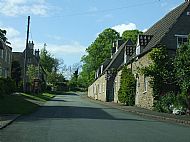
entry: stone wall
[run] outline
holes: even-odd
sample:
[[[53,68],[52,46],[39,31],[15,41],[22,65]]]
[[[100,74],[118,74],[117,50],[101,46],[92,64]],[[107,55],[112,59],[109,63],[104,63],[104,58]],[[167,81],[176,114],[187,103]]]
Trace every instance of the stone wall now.
[[[88,92],[88,96],[94,99],[102,101],[106,101],[106,92],[107,88],[106,90],[107,87],[106,74],[104,74],[96,80],[90,87],[89,85]]]
[[[153,90],[150,85],[150,78],[143,75],[139,73],[139,69],[143,67],[147,66],[151,64],[151,60],[148,58],[149,54],[150,53],[148,53],[143,56],[135,60],[132,64],[132,71],[136,78],[137,82],[136,90],[135,105],[141,107],[145,108],[152,109],[153,105]],[[131,68],[131,64],[129,64],[128,67]]]
[[[120,88],[120,84],[122,71],[121,69],[117,74],[114,81],[114,101],[115,103],[119,103],[118,96],[118,92]]]

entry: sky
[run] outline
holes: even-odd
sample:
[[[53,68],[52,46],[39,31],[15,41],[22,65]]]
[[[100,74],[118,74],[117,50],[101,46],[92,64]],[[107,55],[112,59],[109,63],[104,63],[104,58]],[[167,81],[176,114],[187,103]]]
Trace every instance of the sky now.
[[[115,0],[0,0],[0,29],[4,29],[7,30],[7,37],[11,45],[13,52],[19,52],[23,51],[25,47],[27,26],[27,17],[31,15],[30,28],[30,33],[29,40],[34,41],[35,49],[41,49],[46,42],[46,49],[55,57],[64,61],[67,66],[80,62],[81,57],[86,54],[85,50],[97,37],[105,28],[113,28],[121,34],[123,31],[137,29],[143,31],[145,31],[166,14],[173,9],[185,1],[186,0]]]

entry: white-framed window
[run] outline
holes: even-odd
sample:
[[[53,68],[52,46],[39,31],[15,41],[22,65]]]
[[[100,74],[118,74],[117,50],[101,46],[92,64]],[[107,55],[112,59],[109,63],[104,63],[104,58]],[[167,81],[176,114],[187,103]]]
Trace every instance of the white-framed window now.
[[[175,35],[177,38],[177,48],[179,48],[182,44],[186,44],[188,41],[188,35]]]
[[[148,86],[148,81],[146,76],[144,76],[144,92],[147,92]]]

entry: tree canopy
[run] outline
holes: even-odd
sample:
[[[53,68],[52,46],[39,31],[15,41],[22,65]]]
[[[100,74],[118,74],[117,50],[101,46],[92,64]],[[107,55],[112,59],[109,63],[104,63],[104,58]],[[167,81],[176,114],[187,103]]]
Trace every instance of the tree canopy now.
[[[122,35],[122,40],[123,38],[126,42],[128,39],[131,39],[134,44],[136,44],[138,35],[144,33],[138,30],[127,30],[125,31],[124,31]]]
[[[83,62],[83,66],[81,74],[80,74],[84,80],[88,82],[88,85],[93,82],[94,78],[94,74],[95,72],[102,63],[108,58],[110,58],[112,45],[113,41],[114,41],[120,38],[119,33],[114,30],[110,28],[107,29],[106,29],[101,33],[100,33],[94,42],[86,49],[87,55],[84,55],[81,60]]]
[[[52,84],[55,88],[56,83],[59,82],[64,82],[65,80],[64,76],[59,72],[59,67],[61,64],[61,63],[58,59],[53,57],[52,54],[47,51],[45,47],[41,49],[40,56],[40,63],[43,67],[45,70],[47,74],[47,79],[48,83]]]

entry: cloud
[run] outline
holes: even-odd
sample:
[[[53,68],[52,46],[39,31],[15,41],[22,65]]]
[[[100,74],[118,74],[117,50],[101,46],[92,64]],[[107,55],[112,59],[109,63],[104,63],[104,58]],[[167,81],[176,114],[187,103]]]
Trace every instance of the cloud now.
[[[44,16],[48,14],[47,13],[49,9],[48,5],[47,4],[46,0],[0,0],[0,13],[5,15],[8,16],[13,16],[24,15],[31,14],[36,15],[40,15]]]
[[[25,38],[23,37],[21,37],[21,35],[19,31],[12,27],[9,27],[3,26],[1,23],[0,27],[1,25],[1,29],[3,29],[7,31],[6,37],[7,37],[9,42],[11,43],[11,47],[14,48],[11,50],[15,51],[19,51],[19,52],[24,50],[25,46]]]
[[[145,29],[141,31],[143,32],[143,33],[147,31],[149,29]]]
[[[86,47],[77,42],[74,42],[70,44],[62,44],[58,45],[54,44],[49,44],[48,47],[50,48],[48,48],[52,53],[56,54],[60,53],[65,54],[72,54],[70,55],[75,54],[85,54],[85,51]]]
[[[81,45],[79,42],[73,41],[72,43],[66,44],[55,44],[47,43],[47,45],[46,49],[55,57],[59,59],[63,59],[65,64],[67,65],[71,65],[75,63],[79,62],[82,56],[86,54],[85,53],[86,46]],[[43,45],[42,43],[38,43],[34,41],[35,47],[37,48],[41,47],[42,49]]]
[[[120,33],[121,36],[123,32],[127,30],[133,30],[137,29],[136,25],[134,23],[131,23],[127,24],[123,24],[117,25],[111,28],[113,29]]]

